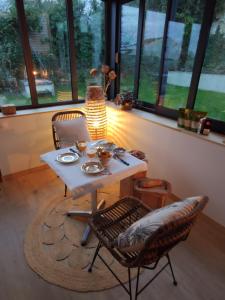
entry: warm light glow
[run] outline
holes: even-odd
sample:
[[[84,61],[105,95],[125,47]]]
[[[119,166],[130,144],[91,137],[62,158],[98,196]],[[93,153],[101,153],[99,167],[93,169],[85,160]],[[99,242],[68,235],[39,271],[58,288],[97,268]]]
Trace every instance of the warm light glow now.
[[[39,73],[37,71],[33,71],[33,75],[35,76]]]
[[[106,106],[106,105],[104,96],[103,95],[101,99],[95,99],[90,97],[86,99],[85,108],[86,116],[87,120],[88,128],[90,135],[93,140],[102,139],[106,138],[107,130]],[[96,89],[96,86],[95,88],[92,89]]]

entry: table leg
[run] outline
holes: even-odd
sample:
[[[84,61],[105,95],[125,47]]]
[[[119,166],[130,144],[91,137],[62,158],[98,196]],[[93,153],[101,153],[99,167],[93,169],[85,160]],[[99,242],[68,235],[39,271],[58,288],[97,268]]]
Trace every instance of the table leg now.
[[[93,213],[102,208],[105,204],[105,200],[101,200],[99,204],[97,206],[97,190],[96,190],[91,193],[91,199],[92,213]],[[81,245],[84,246],[87,244],[89,237],[91,233],[91,229],[89,225],[86,226],[88,227],[86,227],[81,240]]]

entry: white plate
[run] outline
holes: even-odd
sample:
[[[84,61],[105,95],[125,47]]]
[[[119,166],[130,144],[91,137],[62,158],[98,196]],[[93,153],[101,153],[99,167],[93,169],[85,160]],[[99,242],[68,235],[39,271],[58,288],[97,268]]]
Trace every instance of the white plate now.
[[[79,155],[75,153],[67,152],[68,153],[59,154],[56,159],[59,162],[65,164],[69,164],[74,162],[78,160],[79,159]]]
[[[97,174],[103,171],[104,169],[104,168],[100,162],[88,162],[84,163],[81,167],[81,169],[84,173],[89,174]]]

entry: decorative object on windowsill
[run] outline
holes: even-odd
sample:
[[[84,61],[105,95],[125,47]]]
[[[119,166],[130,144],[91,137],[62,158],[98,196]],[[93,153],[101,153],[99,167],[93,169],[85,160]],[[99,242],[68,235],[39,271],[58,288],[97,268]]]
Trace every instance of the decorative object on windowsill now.
[[[198,132],[203,135],[207,135],[205,136],[209,135],[211,128],[212,124],[211,120],[210,120],[207,118],[203,118],[200,120],[200,124],[199,127]]]
[[[91,79],[89,84],[87,88],[86,96],[85,109],[88,127],[89,132],[93,140],[102,139],[106,138],[107,130],[107,125],[106,106],[105,99],[109,88],[112,81],[116,79],[116,74],[114,70],[110,70],[110,67],[106,65],[102,65],[101,70],[102,75],[103,73],[103,88],[99,82],[99,71],[94,68],[90,70]]]
[[[125,92],[120,95],[121,99],[121,109],[124,110],[131,110],[133,108],[134,100],[134,96],[133,92],[128,91],[126,92]]]
[[[178,127],[183,128],[184,128],[187,130],[192,131],[197,133],[200,125],[200,120],[206,116],[207,114],[206,112],[196,111],[191,110],[193,109],[180,108],[177,122]]]
[[[5,104],[1,105],[1,112],[5,115],[9,115],[16,114],[16,106],[13,104]]]

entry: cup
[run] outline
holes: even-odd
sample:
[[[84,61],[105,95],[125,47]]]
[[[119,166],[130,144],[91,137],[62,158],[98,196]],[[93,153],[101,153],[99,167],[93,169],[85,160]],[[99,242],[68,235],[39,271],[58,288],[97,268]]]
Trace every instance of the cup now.
[[[76,144],[76,145],[78,149],[82,154],[83,157],[85,151],[87,147],[87,143],[84,141],[78,141]]]
[[[94,148],[88,148],[86,152],[87,156],[89,157],[90,161],[94,158],[96,157],[97,150]]]

